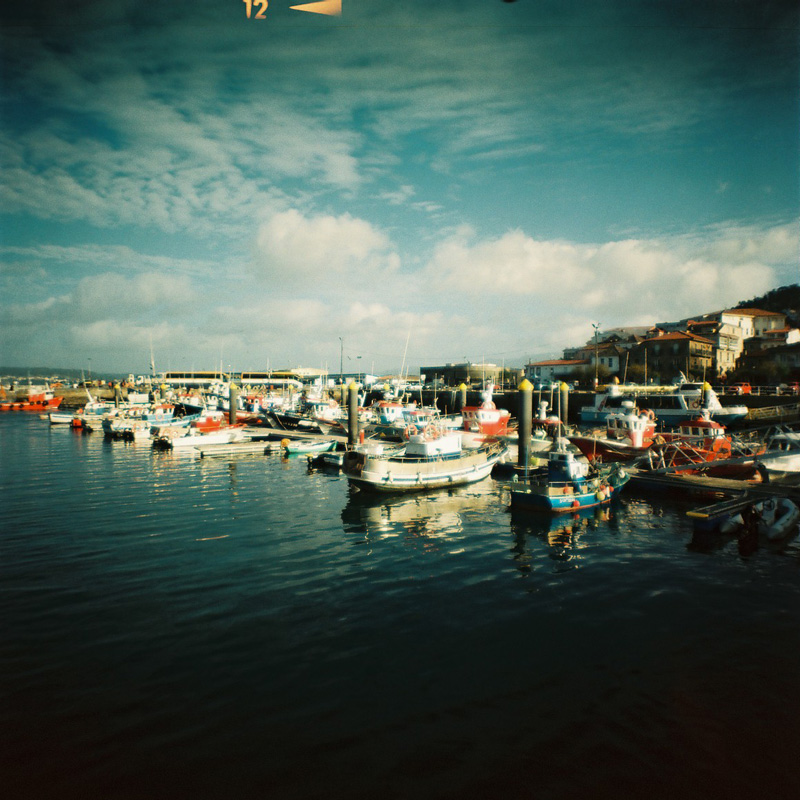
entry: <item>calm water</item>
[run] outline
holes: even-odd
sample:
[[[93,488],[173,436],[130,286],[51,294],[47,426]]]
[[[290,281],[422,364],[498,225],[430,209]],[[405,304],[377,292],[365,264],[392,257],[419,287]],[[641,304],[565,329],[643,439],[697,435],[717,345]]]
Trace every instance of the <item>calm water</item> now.
[[[354,494],[339,474],[307,471],[304,460],[272,456],[202,459],[51,427],[34,415],[0,414],[0,609],[0,779],[4,798],[245,798],[712,797],[797,796],[800,755],[800,543],[760,547],[745,555],[731,538],[693,546],[686,502],[631,493],[601,519],[589,514],[566,529],[564,520],[509,514],[507,491],[493,480],[456,491],[390,500]]]

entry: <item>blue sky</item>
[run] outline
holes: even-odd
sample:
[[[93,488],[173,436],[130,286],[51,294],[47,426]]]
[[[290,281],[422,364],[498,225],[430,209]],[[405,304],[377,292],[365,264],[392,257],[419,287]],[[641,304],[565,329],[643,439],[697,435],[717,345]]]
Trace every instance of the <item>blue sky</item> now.
[[[157,369],[320,367],[338,371],[342,339],[345,370],[399,371],[405,349],[410,367],[471,359],[518,365],[590,339],[593,326],[640,325],[715,310],[799,279],[800,180],[798,11],[796,2],[605,0],[594,2],[344,0],[341,17],[302,13],[270,0],[264,20],[247,19],[241,0],[45,2],[3,11],[0,50],[0,363],[145,372],[153,349]]]

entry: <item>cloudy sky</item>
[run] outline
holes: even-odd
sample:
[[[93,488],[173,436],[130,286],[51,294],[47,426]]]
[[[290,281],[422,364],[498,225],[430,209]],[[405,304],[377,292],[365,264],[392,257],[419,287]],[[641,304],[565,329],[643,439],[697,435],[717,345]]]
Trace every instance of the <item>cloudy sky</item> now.
[[[0,49],[0,363],[146,372],[152,346],[157,369],[320,367],[386,372],[410,366],[468,360],[519,365],[589,339],[593,326],[640,325],[714,310],[798,280],[800,70],[797,3],[792,0],[436,0],[344,0],[341,17],[297,12],[288,0],[270,0],[262,20],[248,19],[243,0],[44,2],[3,7]]]

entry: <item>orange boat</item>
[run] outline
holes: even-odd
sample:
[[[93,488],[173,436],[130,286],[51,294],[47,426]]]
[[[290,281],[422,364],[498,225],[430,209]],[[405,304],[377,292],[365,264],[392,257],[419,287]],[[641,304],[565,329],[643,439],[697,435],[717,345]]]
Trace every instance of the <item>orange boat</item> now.
[[[62,395],[56,398],[50,390],[45,392],[35,393],[30,394],[26,399],[20,401],[6,402],[0,403],[0,411],[43,411],[48,412],[58,408],[63,399]]]
[[[759,473],[756,465],[757,457],[764,451],[764,447],[751,447],[734,441],[723,425],[711,419],[707,412],[696,419],[681,423],[678,434],[657,434],[646,454],[647,466],[654,471],[675,474],[702,474],[711,476],[744,479],[758,479]],[[718,466],[708,466],[717,462]]]

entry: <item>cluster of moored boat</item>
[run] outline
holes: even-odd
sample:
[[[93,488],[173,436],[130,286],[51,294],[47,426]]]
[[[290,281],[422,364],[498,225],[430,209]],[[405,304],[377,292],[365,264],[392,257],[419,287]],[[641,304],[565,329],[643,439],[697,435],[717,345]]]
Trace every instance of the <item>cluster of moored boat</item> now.
[[[353,485],[383,492],[417,491],[469,484],[485,478],[498,468],[508,477],[512,507],[542,509],[553,512],[576,511],[609,503],[627,485],[631,474],[702,475],[752,480],[773,480],[800,473],[800,431],[775,430],[765,441],[744,440],[731,434],[717,418],[713,395],[684,393],[686,411],[675,430],[658,429],[656,413],[624,397],[617,403],[614,389],[594,405],[605,410],[604,429],[587,432],[568,430],[543,402],[532,422],[532,433],[526,448],[531,460],[526,464],[519,464],[519,435],[507,410],[496,408],[490,383],[476,406],[464,405],[457,415],[443,416],[435,409],[390,397],[358,409],[358,441],[344,448],[349,428],[348,415],[336,400],[322,392],[306,392],[294,397],[251,391],[178,395],[157,403],[145,395],[129,394],[126,402],[102,402],[90,398],[84,407],[71,414],[40,404],[53,398],[38,397],[9,410],[41,410],[48,407],[50,424],[68,424],[87,431],[100,430],[110,438],[147,442],[156,447],[207,449],[216,445],[242,445],[255,439],[282,439],[281,448],[287,455],[305,454],[318,463],[340,467]],[[312,440],[296,441],[304,433],[317,434]]]

